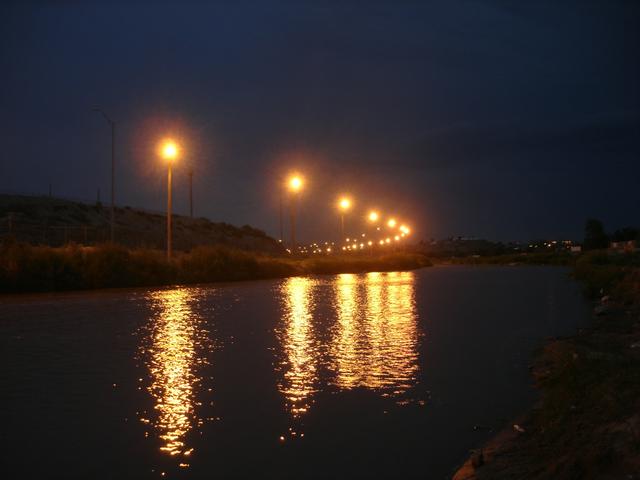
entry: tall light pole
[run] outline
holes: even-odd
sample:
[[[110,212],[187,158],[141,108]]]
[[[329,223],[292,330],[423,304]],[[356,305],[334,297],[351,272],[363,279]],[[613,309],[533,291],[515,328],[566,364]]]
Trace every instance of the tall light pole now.
[[[170,261],[172,254],[172,166],[179,153],[177,144],[171,140],[165,140],[162,145],[160,152],[162,157],[167,161],[168,167],[167,186],[168,184],[167,203],[167,260]]]
[[[370,234],[371,232],[375,235],[376,227],[377,223],[380,217],[379,213],[375,210],[371,210],[367,215],[367,219],[371,227]]]
[[[189,178],[190,198],[190,217],[193,218],[193,168],[190,168],[189,173]]]
[[[297,195],[301,189],[303,185],[303,179],[298,175],[293,175],[289,180],[288,185],[290,193],[290,204],[291,226],[291,248],[292,254],[295,254],[296,244],[296,205]]]
[[[279,184],[278,188],[279,194],[279,237],[280,243],[282,243],[284,239],[283,232],[283,192],[284,186]]]
[[[92,110],[101,113],[111,128],[111,197],[110,220],[110,241],[114,243],[114,226],[115,196],[115,126],[115,122],[101,109],[96,107]]]
[[[339,200],[338,206],[340,210],[341,226],[341,242],[345,241],[345,214],[351,207],[351,201],[348,197],[344,197]]]

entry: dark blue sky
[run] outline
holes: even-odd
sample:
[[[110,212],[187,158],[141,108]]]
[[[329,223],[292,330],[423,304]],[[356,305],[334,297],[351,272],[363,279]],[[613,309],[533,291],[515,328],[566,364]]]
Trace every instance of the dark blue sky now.
[[[580,238],[585,217],[599,216],[610,229],[640,222],[640,100],[639,3],[618,1],[477,1],[461,2],[165,2],[101,3],[71,2],[3,3],[0,12],[0,191],[47,193],[50,182],[59,196],[95,199],[97,187],[108,201],[111,142],[107,123],[89,109],[98,104],[117,121],[117,203],[160,210],[165,206],[165,169],[154,153],[156,140],[171,133],[185,142],[186,158],[176,170],[175,194],[178,212],[187,212],[186,164],[192,162],[195,172],[196,214],[236,224],[248,223],[277,234],[277,177],[295,167],[307,175],[309,184],[301,200],[301,234],[304,239],[324,239],[338,229],[333,200],[344,190],[354,195],[361,215],[370,205],[408,220],[421,238],[463,234],[506,240],[551,237]]]

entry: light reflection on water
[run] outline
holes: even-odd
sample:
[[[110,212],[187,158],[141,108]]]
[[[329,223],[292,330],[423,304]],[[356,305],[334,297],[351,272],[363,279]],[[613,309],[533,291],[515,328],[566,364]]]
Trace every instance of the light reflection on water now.
[[[391,273],[346,274],[325,278],[294,277],[283,281],[278,292],[283,315],[275,328],[278,359],[276,366],[278,388],[293,419],[301,419],[313,404],[315,395],[322,391],[366,388],[401,403],[407,402],[405,393],[410,392],[417,382],[419,336],[415,303],[415,278],[413,272]],[[201,317],[193,310],[200,296],[210,302],[207,291],[194,287],[149,292],[147,300],[155,313],[141,330],[141,342],[138,356],[147,371],[148,383],[144,386],[155,404],[151,412],[140,412],[140,421],[150,426],[154,437],[160,440],[160,451],[181,460],[180,466],[188,466],[187,459],[194,450],[189,443],[190,433],[203,425],[210,402],[201,407],[211,388],[205,389],[205,368],[208,364],[207,355],[218,341],[204,324],[211,319]]]
[[[313,332],[312,317],[312,311],[314,300],[312,289],[314,285],[314,280],[304,277],[295,277],[286,280],[282,289],[282,299],[286,313],[285,319],[286,323],[284,329],[279,329],[278,334],[282,350],[287,360],[283,378],[279,385],[279,389],[289,403],[292,415],[296,417],[306,412],[309,406],[309,398],[314,392],[318,371],[318,346]]]
[[[139,349],[139,357],[148,369],[150,382],[146,387],[154,402],[154,413],[140,416],[141,422],[153,426],[161,443],[160,450],[172,456],[189,456],[193,450],[186,442],[187,435],[194,427],[202,425],[203,419],[199,418],[197,410],[201,404],[198,400],[198,388],[202,381],[200,366],[207,363],[203,349],[211,344],[207,334],[201,327],[201,320],[193,313],[191,305],[195,296],[195,290],[184,288],[164,290],[149,293],[148,299],[156,313],[142,330],[142,343]]]
[[[401,396],[417,383],[419,336],[415,303],[415,277],[413,272],[395,273],[370,273],[362,275],[346,274],[338,275],[332,282],[299,277],[286,280],[281,286],[283,313],[282,324],[276,331],[282,350],[282,355],[277,367],[281,374],[279,388],[294,419],[306,412],[312,403],[313,394],[329,385],[344,390],[361,387],[376,391],[385,396]],[[327,288],[332,296],[328,318],[317,318],[316,300]],[[327,369],[329,377],[321,381],[319,371]]]
[[[418,370],[418,332],[414,293],[414,277],[412,272],[388,273],[370,273],[362,277],[346,274],[337,277],[335,306],[338,316],[331,348],[333,369],[335,373],[335,384],[342,389],[361,387],[373,389],[389,389],[383,393],[401,394],[415,384]]]

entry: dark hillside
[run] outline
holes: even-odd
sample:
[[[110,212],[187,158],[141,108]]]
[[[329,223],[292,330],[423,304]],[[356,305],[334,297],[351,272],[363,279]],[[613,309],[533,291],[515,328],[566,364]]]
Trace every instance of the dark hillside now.
[[[70,242],[86,245],[92,245],[105,242],[109,239],[109,207],[98,203],[91,204],[44,196],[32,196],[0,194],[0,238],[12,237],[20,241],[38,245],[60,246]],[[238,227],[225,223],[217,223],[204,218],[192,218],[180,215],[173,215],[173,241],[175,250],[187,250],[200,245],[225,245],[241,249],[272,253],[277,253],[281,251],[279,243],[260,230],[248,226]],[[115,239],[117,243],[131,247],[164,248],[166,244],[166,217],[163,213],[151,212],[126,206],[115,208]]]

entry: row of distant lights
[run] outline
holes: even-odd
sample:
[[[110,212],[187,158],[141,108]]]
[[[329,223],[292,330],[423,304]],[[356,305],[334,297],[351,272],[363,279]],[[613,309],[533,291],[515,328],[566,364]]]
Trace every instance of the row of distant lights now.
[[[298,192],[303,188],[304,182],[303,178],[298,174],[291,174],[287,183],[289,190],[294,193]],[[338,200],[337,206],[344,214],[353,207],[353,203],[350,197],[344,196]],[[367,217],[370,222],[376,224],[380,218],[380,214],[376,210],[371,210]],[[387,222],[387,226],[392,229],[397,227],[397,222],[395,218],[390,218]],[[410,229],[405,225],[400,225],[399,229],[404,236],[410,234]],[[380,226],[376,229],[380,230]]]
[[[350,245],[343,246],[342,249],[344,251],[352,251],[366,248],[364,246],[373,247],[374,242],[370,240],[366,242],[367,243],[362,242],[358,244],[357,242]],[[393,239],[390,237],[385,238],[387,239],[382,239],[378,241],[379,246],[384,246],[391,243]],[[394,236],[393,240],[399,241],[405,236],[404,232],[403,234]],[[351,239],[347,239],[348,241]]]
[[[321,253],[331,253],[335,244],[332,242],[324,242],[324,247],[315,243],[308,246],[304,246],[299,249],[301,254],[312,253],[316,254]],[[398,227],[400,233],[394,236],[379,240],[378,243],[381,247],[389,244],[393,241],[397,242],[411,233],[410,228],[403,224]],[[303,178],[298,174],[292,174],[287,181],[287,186],[291,192],[296,193],[302,189],[304,184]],[[351,244],[354,239],[346,238],[347,245],[342,246],[342,251],[352,251],[366,248],[364,246],[373,247],[374,243],[372,240],[358,243],[357,241]],[[350,198],[344,196],[339,199],[337,206],[344,213],[352,208],[352,202]],[[376,224],[380,218],[380,214],[376,210],[371,210],[367,217],[369,222]],[[395,218],[389,218],[387,225],[390,229],[394,229],[399,225]],[[360,236],[367,237],[364,233]],[[379,225],[376,230],[380,231]]]
[[[381,246],[385,246],[392,243],[392,241],[399,242],[405,237],[410,234],[411,230],[405,225],[400,225],[398,229],[400,233],[392,237],[388,237],[384,239],[380,239],[377,243]],[[359,244],[356,240],[353,244],[351,242],[358,239],[346,238],[347,245],[342,247],[342,251],[352,251],[361,250],[367,247],[373,247],[375,242],[372,240],[367,241],[366,243],[361,241]],[[396,219],[390,218],[387,223],[388,227],[394,229],[397,225]],[[369,220],[373,222],[377,221],[379,217],[376,211],[369,214]],[[366,234],[362,233],[361,237],[366,237]],[[380,230],[379,226],[377,230]]]
[[[331,253],[335,246],[335,242],[324,242],[324,246],[314,243],[307,246],[300,247],[299,251],[304,254],[309,253],[317,254],[322,253]],[[373,247],[375,242],[371,240],[358,242],[356,238],[347,238],[346,241],[349,245],[342,246],[342,251],[352,251],[361,250],[367,247]],[[401,233],[392,237],[388,237],[377,242],[378,245],[383,246],[390,244],[394,241],[399,242],[411,232],[408,228],[400,227]],[[365,238],[366,234],[362,233],[360,237]]]
[[[324,242],[324,246],[320,245],[316,243],[313,243],[308,246],[304,246],[300,247],[299,251],[304,254],[309,253],[317,254],[320,253],[330,253],[333,251],[333,247],[335,246],[334,242]]]

